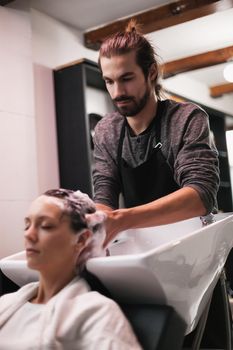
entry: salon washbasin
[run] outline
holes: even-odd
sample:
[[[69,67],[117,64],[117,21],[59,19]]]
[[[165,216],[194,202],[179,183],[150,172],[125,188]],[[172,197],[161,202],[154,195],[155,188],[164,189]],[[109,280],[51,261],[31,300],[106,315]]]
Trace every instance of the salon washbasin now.
[[[0,260],[0,268],[5,275],[12,281],[20,287],[28,283],[33,282],[38,280],[38,276],[39,276],[38,272],[35,270],[29,269],[27,266],[26,257],[26,253],[25,251],[21,251],[21,252],[8,256]]]
[[[121,301],[136,303],[151,303],[171,305],[187,323],[186,333],[191,332],[195,327],[212,293],[230,251],[233,246],[233,213],[216,214],[214,218],[215,222],[205,227],[199,217],[172,224],[142,229],[127,230],[118,235],[117,239],[109,246],[110,256],[89,259],[87,263],[87,269],[98,277],[110,291],[115,298]],[[0,261],[0,267],[3,273],[14,282],[21,286],[28,282],[38,280],[38,273],[27,268],[24,251],[5,258]]]
[[[91,258],[87,263],[88,270],[97,276],[117,299],[128,302],[135,302],[165,304],[173,306],[180,315],[186,322],[187,326],[186,333],[190,332],[195,328],[216,284],[233,244],[233,213],[222,213],[214,216],[214,222],[204,227],[199,217],[172,224],[150,228],[129,230],[122,232],[110,246],[110,257]]]

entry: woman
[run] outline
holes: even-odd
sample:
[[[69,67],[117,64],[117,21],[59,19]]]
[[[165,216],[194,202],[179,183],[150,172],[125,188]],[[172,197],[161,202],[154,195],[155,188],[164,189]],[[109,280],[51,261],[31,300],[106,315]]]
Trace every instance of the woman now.
[[[25,247],[28,267],[39,271],[39,282],[31,283],[23,287],[14,293],[4,295],[0,299],[0,349],[16,349],[20,350],[37,349],[63,349],[67,350],[82,349],[107,349],[141,349],[135,337],[129,324],[115,302],[96,292],[90,291],[88,285],[80,276],[86,261],[89,257],[101,255],[105,234],[104,226],[105,214],[96,210],[94,204],[89,197],[79,191],[76,192],[60,189],[48,191],[33,202],[25,219]]]

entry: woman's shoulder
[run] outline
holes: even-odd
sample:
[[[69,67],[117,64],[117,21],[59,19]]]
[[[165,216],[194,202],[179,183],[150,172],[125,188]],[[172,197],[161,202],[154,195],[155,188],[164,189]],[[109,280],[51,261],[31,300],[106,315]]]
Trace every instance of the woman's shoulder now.
[[[123,314],[118,304],[112,299],[111,298],[104,295],[99,292],[94,290],[89,290],[91,289],[86,286],[88,286],[87,282],[85,280],[81,280],[78,282],[84,285],[86,290],[83,289],[81,293],[76,294],[76,297],[74,294],[73,296],[75,300],[73,301],[75,302],[79,305],[79,309],[80,313],[84,313],[88,312],[88,314],[91,310],[97,314],[95,315],[105,314],[109,316],[113,313],[117,315]]]
[[[63,327],[63,332],[67,331],[67,327],[68,323],[71,326],[67,333],[67,338],[72,339],[74,336],[74,341],[78,341],[78,348],[83,349],[96,348],[109,348],[110,344],[115,344],[114,348],[135,349],[141,349],[138,343],[130,325],[117,303],[113,300],[103,295],[96,291],[86,291],[88,292],[73,296],[72,300],[67,299],[63,300],[61,312],[66,315],[66,319],[60,327]]]
[[[89,291],[87,294],[83,294],[79,299],[79,307],[80,317],[84,319],[86,316],[89,321],[87,322],[93,322],[93,324],[100,322],[105,327],[113,329],[117,322],[124,324],[128,324],[128,323],[119,305],[113,300],[107,297],[96,291]]]
[[[19,307],[23,305],[28,301],[35,295],[36,291],[38,288],[38,284],[37,282],[33,282],[26,285],[22,287],[17,291],[12,293],[8,293],[1,296],[0,299],[0,324],[5,321],[3,320],[7,317],[12,315]]]
[[[80,297],[84,300],[86,300],[90,307],[92,306],[101,308],[104,307],[111,309],[119,309],[119,307],[117,303],[112,299],[111,298],[104,295],[97,291],[93,290],[90,290],[86,293],[81,295]]]

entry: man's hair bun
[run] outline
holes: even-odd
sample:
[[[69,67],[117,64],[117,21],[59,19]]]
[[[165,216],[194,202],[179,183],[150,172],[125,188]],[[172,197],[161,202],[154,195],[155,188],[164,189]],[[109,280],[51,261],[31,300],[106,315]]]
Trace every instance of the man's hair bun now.
[[[133,32],[138,34],[142,34],[141,31],[141,26],[135,19],[131,19],[127,24],[126,29],[125,27],[125,32],[127,33],[131,33]]]

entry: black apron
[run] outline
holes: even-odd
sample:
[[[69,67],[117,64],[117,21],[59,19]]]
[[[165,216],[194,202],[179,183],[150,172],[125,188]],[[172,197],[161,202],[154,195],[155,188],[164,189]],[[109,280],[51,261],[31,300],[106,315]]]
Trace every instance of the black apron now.
[[[128,165],[122,157],[122,151],[127,121],[125,120],[121,131],[118,149],[117,158],[119,168],[125,207],[127,208],[148,203],[175,191],[180,188],[174,179],[173,172],[170,166],[167,162],[161,150],[162,146],[160,141],[161,121],[164,106],[162,102],[159,102],[156,116],[153,125],[155,127],[156,135],[156,144],[146,162],[134,168]]]

